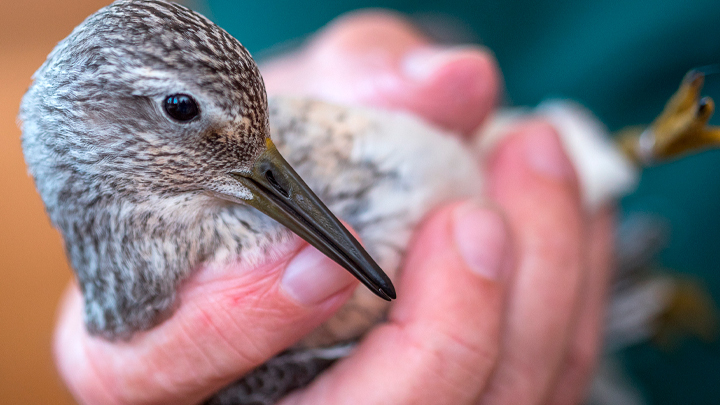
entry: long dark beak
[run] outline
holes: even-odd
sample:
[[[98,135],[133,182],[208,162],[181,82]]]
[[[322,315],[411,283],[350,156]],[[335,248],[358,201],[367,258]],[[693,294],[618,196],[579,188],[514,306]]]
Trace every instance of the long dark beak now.
[[[397,297],[391,281],[353,236],[310,189],[294,170],[280,154],[272,142],[268,138],[267,148],[256,161],[251,173],[245,174],[236,173],[232,175],[253,193],[253,198],[245,202],[287,227],[323,253],[346,269],[378,296],[388,301]]]

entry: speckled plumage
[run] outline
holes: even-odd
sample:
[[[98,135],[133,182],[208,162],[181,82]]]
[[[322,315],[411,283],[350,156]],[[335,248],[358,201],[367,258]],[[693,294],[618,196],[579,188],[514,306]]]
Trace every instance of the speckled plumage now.
[[[243,169],[257,155],[257,145],[263,144],[268,124],[264,86],[258,70],[250,55],[236,40],[208,20],[183,7],[171,3],[152,1],[119,1],[91,16],[58,45],[38,72],[21,105],[24,153],[53,224],[62,232],[69,256],[85,297],[85,320],[90,331],[112,338],[150,327],[173,305],[175,288],[195,264],[211,258],[222,246],[235,253],[259,234],[272,233],[273,223],[263,218],[245,225],[229,212],[246,208],[228,208],[207,193],[223,186],[223,172],[232,167]],[[203,105],[201,119],[188,124],[175,123],[162,114],[161,102],[166,95],[181,92],[192,94]],[[194,229],[196,238],[175,237],[186,229]],[[273,237],[282,237],[276,229]],[[233,234],[232,241],[222,239]]]

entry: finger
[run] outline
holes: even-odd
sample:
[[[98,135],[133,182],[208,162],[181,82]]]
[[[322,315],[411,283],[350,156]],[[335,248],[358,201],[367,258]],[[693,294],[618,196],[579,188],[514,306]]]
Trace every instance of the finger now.
[[[170,318],[149,331],[135,334],[129,341],[111,342],[87,334],[82,321],[82,300],[77,286],[72,287],[61,308],[59,322],[54,341],[54,351],[59,370],[73,394],[83,403],[178,403],[197,403],[290,345],[328,318],[350,295],[357,283],[348,273],[315,249],[293,238],[285,247],[267,255],[275,258],[255,267],[236,263],[201,270],[181,288],[179,308]]]
[[[550,383],[555,378],[565,351],[581,283],[584,241],[582,213],[577,182],[574,171],[553,128],[542,121],[533,121],[518,127],[511,136],[498,147],[488,165],[488,192],[506,212],[513,232],[517,239],[517,271],[511,287],[501,357],[490,384],[481,402],[496,404],[530,404],[540,402],[547,397]]]
[[[508,236],[504,221],[498,213],[471,203],[467,203],[444,208],[430,217],[418,232],[406,257],[406,263],[398,285],[398,299],[389,316],[389,320],[372,331],[351,356],[337,364],[308,387],[287,397],[284,404],[348,403],[348,398],[368,404],[465,404],[474,400],[494,366],[497,357],[507,274],[511,270]]]
[[[560,369],[561,373],[550,397],[549,404],[581,404],[586,397],[588,388],[601,346],[602,330],[609,278],[611,273],[613,242],[613,230],[614,218],[613,211],[609,209],[604,209],[593,215],[589,225],[588,234],[589,238],[588,255],[588,273],[583,286],[578,310],[577,321],[568,349]]]
[[[496,103],[500,85],[499,71],[493,58],[486,49],[476,46],[467,46],[447,48],[434,46],[406,20],[397,14],[384,11],[363,11],[349,14],[335,21],[322,31],[304,48],[296,54],[263,64],[261,68],[269,93],[309,96],[346,104],[361,104],[412,112],[446,129],[468,134],[479,125]]]

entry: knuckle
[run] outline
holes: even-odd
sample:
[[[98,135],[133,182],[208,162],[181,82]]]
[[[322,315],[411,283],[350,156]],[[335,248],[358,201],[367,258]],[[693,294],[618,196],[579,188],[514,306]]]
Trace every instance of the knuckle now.
[[[424,36],[402,14],[387,10],[367,10],[347,13],[334,20],[316,37],[315,50],[323,53],[331,51],[338,52],[361,52],[374,48],[402,44],[416,44],[420,42],[425,42]]]
[[[483,382],[494,368],[499,356],[499,345],[496,338],[485,336],[470,339],[447,331],[436,331],[429,336],[425,330],[421,336],[413,337],[410,343],[422,357],[423,367],[432,370],[437,382],[445,386],[445,389],[467,391],[467,387],[481,387]]]
[[[401,14],[390,10],[378,9],[374,10],[364,10],[348,13],[341,16],[332,21],[325,32],[341,35],[354,35],[371,34],[375,35],[378,30],[385,34],[401,32],[414,31],[412,24]]]

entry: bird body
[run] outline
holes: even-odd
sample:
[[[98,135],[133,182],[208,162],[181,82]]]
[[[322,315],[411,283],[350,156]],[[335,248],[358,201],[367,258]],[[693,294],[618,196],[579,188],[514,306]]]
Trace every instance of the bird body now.
[[[357,231],[367,250],[392,279],[396,279],[402,257],[416,226],[427,213],[442,203],[466,197],[480,197],[483,182],[479,163],[473,152],[456,137],[431,126],[410,114],[360,107],[339,106],[319,101],[278,97],[271,100],[269,109],[272,134],[278,148],[321,199],[340,217]],[[357,289],[354,296],[336,315],[303,340],[303,345],[315,346],[330,344],[357,337],[381,319],[388,304],[375,298],[365,289]]]

